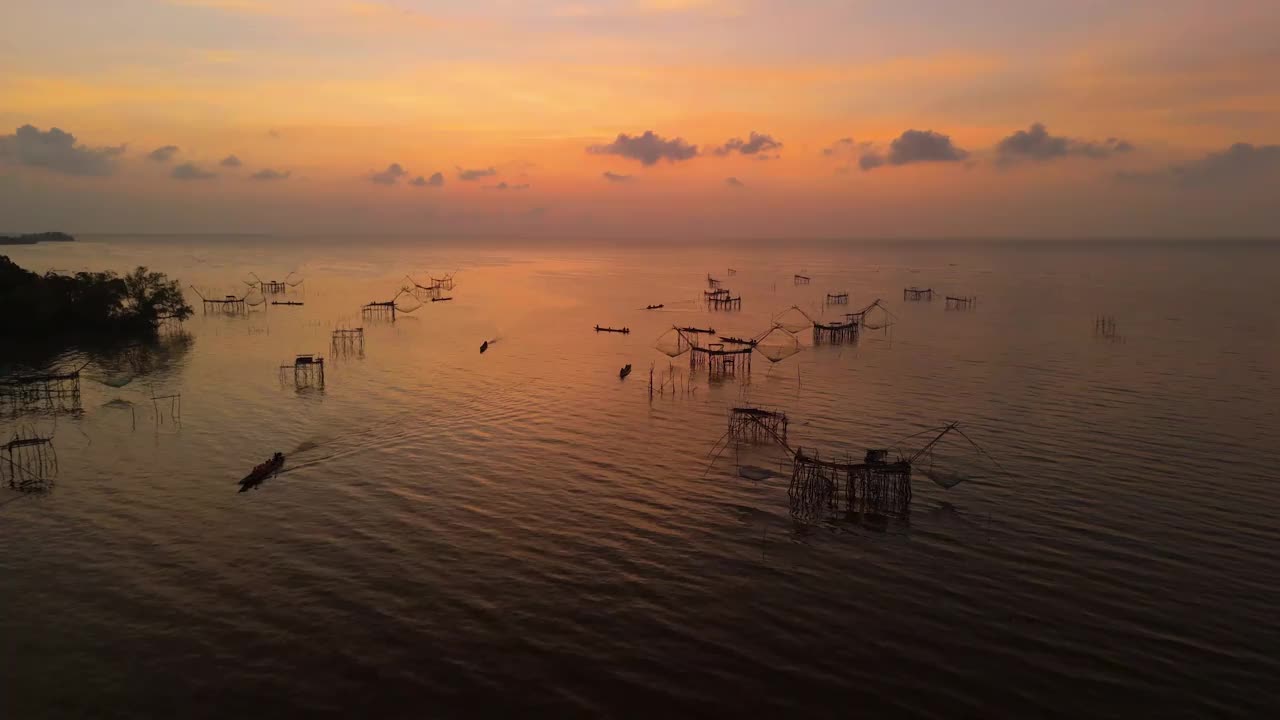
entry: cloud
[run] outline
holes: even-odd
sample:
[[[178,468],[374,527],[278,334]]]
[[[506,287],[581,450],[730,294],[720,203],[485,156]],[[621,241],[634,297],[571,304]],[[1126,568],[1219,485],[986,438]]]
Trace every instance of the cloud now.
[[[634,179],[634,176],[626,174],[620,174],[608,171],[602,173],[602,177],[608,181],[614,183],[624,183],[629,182]]]
[[[233,154],[230,154],[218,163],[223,167],[232,168],[240,167],[242,164],[241,160]]]
[[[444,176],[439,171],[431,175],[429,179],[419,175],[409,183],[416,187],[440,187],[444,185]]]
[[[652,131],[646,131],[641,135],[632,136],[621,132],[612,143],[588,146],[587,152],[592,154],[615,155],[636,160],[647,166],[651,166],[664,159],[671,163],[690,159],[698,155],[697,145],[691,145],[681,138],[665,139]]]
[[[175,155],[179,152],[179,148],[174,145],[168,145],[156,149],[148,154],[148,158],[153,161],[162,163],[167,162]]]
[[[931,131],[907,130],[891,142],[887,156],[874,152],[869,152],[860,156],[859,165],[864,170],[870,170],[886,164],[895,166],[929,162],[961,162],[970,156],[968,152],[955,146],[952,142],[950,136]]]
[[[527,183],[523,184],[509,184],[505,181],[493,186],[486,186],[487,189],[502,191],[511,190],[524,190],[530,188],[530,184]]]
[[[23,125],[9,135],[0,135],[0,163],[42,168],[69,175],[104,176],[112,174],[115,169],[115,158],[125,152],[125,145],[93,148],[76,144],[75,136],[55,127],[43,132],[31,125]]]
[[[458,179],[465,181],[475,181],[486,177],[490,177],[497,174],[496,169],[492,167],[477,169],[465,169],[457,167]]]
[[[727,177],[724,182],[727,185],[734,188],[741,188],[745,187],[745,183],[735,177]]]
[[[1199,160],[1154,172],[1140,173],[1118,173],[1117,177],[1124,180],[1147,181],[1172,181],[1185,188],[1238,188],[1242,186],[1265,186],[1269,183],[1280,182],[1280,145],[1255,145],[1247,143],[1236,143],[1224,150],[1209,153]]]
[[[1134,150],[1133,144],[1115,137],[1097,142],[1050,135],[1043,123],[1035,123],[1027,130],[1020,130],[1001,140],[995,147],[998,164],[1006,165],[1025,160],[1041,162],[1064,157],[1083,157],[1095,159],[1102,159]]]
[[[712,150],[715,155],[724,156],[735,152],[745,155],[755,155],[759,153],[766,153],[759,157],[770,157],[766,154],[781,148],[782,144],[770,135],[752,131],[749,135],[749,139],[745,142],[740,138],[732,138],[723,145]]]
[[[171,178],[179,180],[204,180],[216,178],[216,173],[203,170],[193,163],[185,163],[174,167],[171,173]]]
[[[392,163],[384,170],[380,172],[371,172],[369,177],[370,181],[376,184],[389,185],[395,185],[401,177],[408,173],[399,163]]]
[[[251,175],[250,178],[259,181],[266,181],[287,180],[291,175],[291,171],[285,171],[283,172],[268,168],[265,168]]]
[[[836,141],[830,146],[822,150],[823,157],[836,157],[847,153],[852,152],[855,144],[853,138],[849,137],[845,137]]]

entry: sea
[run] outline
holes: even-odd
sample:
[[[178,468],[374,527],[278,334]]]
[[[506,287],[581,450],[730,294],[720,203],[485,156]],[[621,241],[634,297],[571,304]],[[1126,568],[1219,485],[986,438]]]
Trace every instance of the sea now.
[[[11,404],[0,413],[0,438],[45,437],[57,461],[27,493],[0,483],[0,718],[563,717],[1273,717],[1280,708],[1280,282],[1280,244],[1210,239],[1195,241],[736,241],[570,242],[346,236],[81,236],[77,242],[2,248],[17,263],[36,272],[151,268],[181,282],[196,313],[148,342],[113,348],[35,348],[0,339],[0,378],[80,370],[79,396]],[[790,490],[795,449],[853,463],[874,447],[916,460],[909,506],[893,513],[851,511],[843,502],[799,509]],[[674,326],[715,329],[695,341],[764,337],[783,318],[793,332],[715,375],[672,344]],[[733,407],[785,413],[788,437],[741,443],[727,433]],[[804,322],[835,323],[870,306],[855,339],[817,344]],[[276,451],[286,454],[284,470],[244,493],[238,481]],[[716,311],[704,301],[714,278],[742,307]],[[293,364],[301,353],[324,359],[323,377]],[[243,313],[201,299],[247,298]],[[396,317],[361,307],[393,300]],[[262,294],[258,281],[284,282],[283,293]],[[932,289],[932,299],[908,300],[906,288]],[[938,428],[957,428],[918,456]],[[362,342],[332,335],[362,328]]]

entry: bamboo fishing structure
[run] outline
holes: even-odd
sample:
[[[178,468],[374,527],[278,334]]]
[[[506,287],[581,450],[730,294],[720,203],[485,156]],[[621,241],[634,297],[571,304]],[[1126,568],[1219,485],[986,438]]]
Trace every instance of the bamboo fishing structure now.
[[[849,295],[847,291],[843,291],[835,293],[826,293],[825,303],[828,305],[847,305],[849,301]]]
[[[964,310],[973,309],[976,305],[977,298],[974,296],[962,296],[958,297],[952,296],[945,296],[945,309],[950,310]]]
[[[325,385],[325,365],[323,356],[312,354],[297,355],[292,364],[281,364],[280,369],[281,382],[285,381],[290,373],[292,373],[295,389],[312,388],[323,389]]]
[[[0,382],[0,410],[5,410],[13,414],[30,411],[69,412],[81,409],[81,372],[88,362],[73,371],[60,373],[19,376],[12,377]]]
[[[923,288],[912,287],[904,289],[904,301],[932,301],[934,291],[930,288]]]
[[[752,444],[758,444],[777,441],[785,445],[787,441],[788,418],[785,413],[752,407],[735,407],[730,409],[728,416],[728,437],[736,441]]]
[[[0,476],[6,483],[9,488],[21,492],[44,492],[50,490],[58,469],[57,456],[52,443],[52,438],[39,436],[33,430],[18,430],[9,441],[0,447]]]

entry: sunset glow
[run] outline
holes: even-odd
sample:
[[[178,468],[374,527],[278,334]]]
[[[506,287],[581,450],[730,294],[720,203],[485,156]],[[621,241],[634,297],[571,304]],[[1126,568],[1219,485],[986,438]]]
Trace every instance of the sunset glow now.
[[[265,0],[19,0],[6,6],[0,29],[0,205],[5,230],[308,232],[362,228],[388,232],[630,236],[683,233],[711,236],[751,234],[833,237],[951,235],[1255,235],[1273,232],[1280,218],[1272,183],[1280,177],[1280,6],[1267,0],[1000,1],[977,4],[934,0],[784,3],[771,0],[615,0],[608,2]],[[150,155],[168,145],[178,148],[163,160]]]

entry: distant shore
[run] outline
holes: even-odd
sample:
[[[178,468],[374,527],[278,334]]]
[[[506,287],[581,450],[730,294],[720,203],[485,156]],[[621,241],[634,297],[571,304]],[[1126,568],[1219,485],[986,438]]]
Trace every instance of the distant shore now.
[[[6,236],[0,235],[0,245],[27,245],[36,244],[40,242],[71,242],[76,241],[74,237],[68,234],[60,232],[45,232],[41,233],[35,233],[12,236]]]

